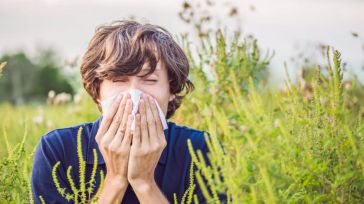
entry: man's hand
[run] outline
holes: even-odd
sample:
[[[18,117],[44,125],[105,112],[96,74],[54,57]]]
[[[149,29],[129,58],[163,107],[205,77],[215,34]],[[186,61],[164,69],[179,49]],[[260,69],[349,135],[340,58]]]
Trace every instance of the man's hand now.
[[[132,143],[129,157],[128,172],[128,180],[135,192],[140,202],[144,203],[148,202],[153,203],[168,203],[168,202],[159,189],[154,178],[154,172],[161,154],[167,143],[165,137],[161,121],[158,112],[157,107],[151,96],[143,94],[139,104],[139,112],[136,116],[135,129],[132,139]]]
[[[129,94],[123,96],[121,95],[114,100],[111,107],[105,115],[95,138],[103,157],[105,161],[107,171],[105,179],[105,185],[99,199],[99,203],[113,203],[121,201],[128,185],[127,175],[128,165],[128,161],[131,145],[131,134],[130,130],[132,118],[130,114],[132,109],[132,102]]]

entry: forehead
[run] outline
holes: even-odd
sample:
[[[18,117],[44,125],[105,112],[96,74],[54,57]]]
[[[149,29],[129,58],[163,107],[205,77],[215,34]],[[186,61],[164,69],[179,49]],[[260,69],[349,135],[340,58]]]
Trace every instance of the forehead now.
[[[146,76],[155,75],[159,77],[163,76],[163,71],[164,73],[165,69],[162,65],[164,63],[160,63],[160,61],[157,62],[154,72],[149,73],[151,69],[148,62],[145,62],[139,72],[132,74],[128,74],[120,73],[115,76],[115,78],[123,77],[134,76],[144,77]]]
[[[159,60],[156,65],[155,69],[153,73],[160,72],[164,69],[160,60]],[[152,68],[150,67],[148,62],[147,62],[145,63],[144,63],[140,72],[144,72],[146,73]]]

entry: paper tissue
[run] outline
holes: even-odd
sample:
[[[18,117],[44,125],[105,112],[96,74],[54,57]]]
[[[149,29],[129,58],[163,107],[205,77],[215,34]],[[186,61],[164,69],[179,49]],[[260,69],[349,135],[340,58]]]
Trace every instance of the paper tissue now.
[[[131,128],[131,132],[133,132],[135,129],[135,116],[138,111],[138,106],[142,91],[138,89],[128,89],[130,90],[116,93],[104,100],[100,101],[102,108],[104,114],[109,107],[110,107],[111,103],[115,97],[119,94],[126,94],[127,92],[130,93],[131,98],[133,103],[132,116],[133,116]],[[156,99],[154,99],[155,103],[156,103],[159,114],[159,116],[161,120],[163,128],[163,130],[168,129],[167,121],[166,120],[165,116],[158,103]]]

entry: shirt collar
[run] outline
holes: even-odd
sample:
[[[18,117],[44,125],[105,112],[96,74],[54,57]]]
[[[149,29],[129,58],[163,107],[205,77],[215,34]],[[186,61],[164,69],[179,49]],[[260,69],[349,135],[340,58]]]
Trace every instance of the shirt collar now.
[[[95,137],[97,133],[98,129],[103,117],[103,115],[101,115],[97,120],[92,123],[92,127],[91,131],[89,135],[89,139],[88,143],[87,150],[86,164],[94,164],[93,148],[94,149],[96,149],[98,160],[98,165],[105,164],[105,163],[104,159],[95,140]],[[168,127],[168,129],[164,130],[164,134],[166,138],[167,144],[167,145],[164,149],[158,162],[159,163],[164,164],[166,163],[167,155],[167,151],[169,143],[168,140],[171,126],[171,122],[167,121]]]

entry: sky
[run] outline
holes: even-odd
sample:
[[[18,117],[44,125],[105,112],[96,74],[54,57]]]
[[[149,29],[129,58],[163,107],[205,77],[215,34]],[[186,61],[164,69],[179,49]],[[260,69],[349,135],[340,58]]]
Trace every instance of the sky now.
[[[328,44],[341,51],[343,61],[348,62],[348,68],[358,74],[360,79],[364,80],[364,73],[361,72],[364,66],[364,0],[240,0],[230,0],[233,4],[238,6],[241,20],[240,25],[245,35],[253,35],[258,39],[258,43],[263,52],[270,50],[275,52],[270,68],[273,82],[281,83],[285,77],[284,64],[286,62],[291,73],[296,73],[298,65],[289,60],[293,57],[297,57],[300,52],[304,52],[306,57],[320,62],[324,59],[313,47],[318,44]],[[60,54],[62,59],[70,59],[83,55],[89,41],[98,25],[109,23],[114,20],[135,16],[139,20],[163,26],[174,35],[184,32],[188,32],[192,29],[180,20],[177,14],[181,7],[183,1],[177,0],[172,1],[152,0],[58,0],[0,0],[0,55],[7,52],[15,52],[22,49],[34,55],[38,47],[53,46]],[[229,27],[231,22],[222,20],[222,24]],[[353,37],[352,32],[359,34],[357,38]],[[219,13],[225,12],[217,8]]]

